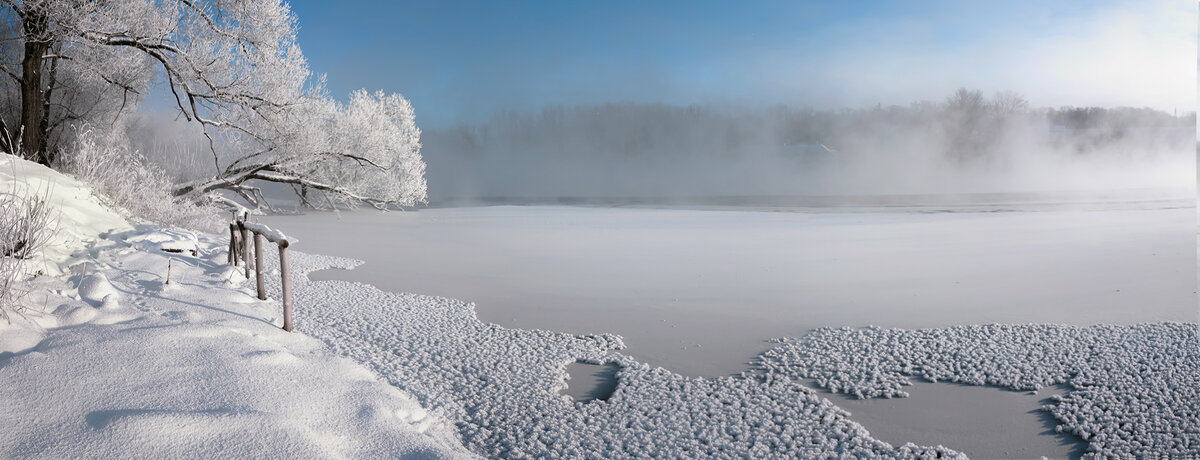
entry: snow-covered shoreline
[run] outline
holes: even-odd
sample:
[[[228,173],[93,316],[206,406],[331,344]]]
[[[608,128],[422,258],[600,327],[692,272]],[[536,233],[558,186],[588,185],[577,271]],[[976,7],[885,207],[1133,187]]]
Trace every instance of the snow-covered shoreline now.
[[[50,172],[42,172],[67,199],[56,202],[65,211],[58,255],[43,260],[51,276],[38,276],[24,316],[0,329],[0,424],[11,427],[0,441],[0,456],[21,457],[372,457],[389,456],[472,457],[753,458],[869,457],[902,458],[962,457],[953,447],[896,446],[874,438],[844,410],[805,385],[804,378],[816,378],[823,386],[870,396],[901,396],[908,376],[1027,389],[1066,382],[1073,388],[1047,410],[1064,423],[1062,429],[1087,439],[1093,454],[1141,455],[1200,455],[1196,324],[1170,322],[1119,326],[983,325],[914,330],[873,328],[827,329],[785,340],[760,357],[756,371],[733,377],[689,378],[620,353],[621,337],[507,328],[481,321],[472,303],[442,297],[388,292],[360,282],[310,280],[306,274],[329,268],[353,269],[360,261],[293,251],[297,334],[279,331],[279,303],[254,299],[248,282],[224,262],[225,237],[129,223],[91,197],[86,187]],[[608,400],[579,402],[561,394],[568,364],[579,361],[619,364],[617,388]],[[268,296],[279,298],[279,277],[267,276]],[[277,259],[267,256],[266,272],[277,274]],[[163,252],[183,246],[196,248],[197,254]],[[109,217],[96,220],[73,206]]]

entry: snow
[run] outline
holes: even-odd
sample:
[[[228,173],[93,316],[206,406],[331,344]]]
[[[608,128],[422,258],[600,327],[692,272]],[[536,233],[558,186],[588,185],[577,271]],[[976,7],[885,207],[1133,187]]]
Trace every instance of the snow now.
[[[780,340],[780,345],[763,354],[760,363],[766,381],[812,378],[822,387],[863,398],[908,396],[904,389],[915,375],[929,381],[949,381],[975,385],[990,385],[1019,390],[1034,390],[1066,382],[1072,390],[1045,407],[1061,424],[1056,430],[1070,432],[1089,442],[1087,453],[1096,458],[1190,457],[1200,455],[1200,342],[1196,323],[1159,323],[1126,326],[1002,325],[992,324],[916,330],[872,328],[823,328],[803,337]]]
[[[779,403],[786,390],[762,389],[735,377],[697,380],[645,365],[688,370],[691,375],[724,375],[743,371],[750,356],[781,344],[762,342],[771,337],[804,337],[813,327],[878,323],[909,328],[997,322],[1125,323],[1128,327],[1144,321],[1195,321],[1195,209],[1175,202],[1096,203],[1080,207],[1061,203],[1039,203],[1024,208],[1008,205],[905,210],[823,210],[809,213],[535,207],[431,209],[404,213],[344,213],[340,216],[273,217],[267,220],[306,239],[306,249],[352,255],[369,261],[353,270],[318,272],[320,279],[366,280],[389,291],[447,293],[477,301],[481,323],[472,320],[473,304],[411,294],[386,294],[366,285],[343,281],[318,282],[298,289],[299,330],[346,346],[338,349],[405,388],[404,376],[433,368],[436,374],[462,374],[418,393],[443,408],[472,435],[465,441],[479,452],[496,456],[519,439],[535,436],[633,454],[658,445],[662,455],[697,456],[681,447],[697,433],[659,421],[682,419],[698,426],[726,423],[732,439],[760,437],[755,411],[804,410]],[[623,364],[616,390],[609,401],[581,403],[586,416],[609,432],[596,433],[545,395],[560,388],[565,367],[576,361]],[[564,331],[583,336],[605,332],[620,333],[626,356],[598,356],[599,350],[558,356],[546,350],[558,346],[487,323]],[[1019,436],[1044,437],[1041,429],[983,432],[988,423],[962,423],[957,432],[975,437],[932,442],[967,452],[1013,452],[1012,444],[1045,446]],[[429,303],[428,310],[453,311],[465,332],[425,333],[427,313],[412,303]],[[495,420],[548,419],[547,427],[571,426],[575,439],[554,428],[544,430],[491,427]],[[740,403],[738,410],[713,411],[714,419],[692,415],[693,410],[710,414],[707,397]],[[535,390],[474,389],[478,383],[522,381]],[[829,426],[796,423],[788,427],[793,438],[826,432]],[[726,448],[703,451],[704,456],[747,451],[753,446],[727,440]],[[451,337],[452,350],[439,341],[435,357],[421,341],[425,335]],[[1011,401],[997,390],[998,398],[976,393],[985,408]],[[644,439],[619,448],[604,443],[605,437]],[[802,456],[810,453],[784,440],[778,452]],[[526,372],[559,376],[523,376],[499,363],[512,360]],[[650,436],[620,426],[644,424],[662,433]],[[1067,455],[1070,445],[1057,452],[1020,451],[1016,456]],[[881,421],[904,425],[908,414],[901,410]],[[333,259],[320,265],[349,269],[358,263]],[[341,294],[304,299],[310,292],[336,288]],[[503,410],[493,400],[521,401],[515,409]],[[1037,413],[1026,413],[1025,424],[1044,426]],[[520,339],[511,352],[488,348]],[[1020,349],[1019,334],[1003,342]],[[303,320],[307,315],[319,315],[316,324]],[[539,450],[553,457],[566,452]],[[497,339],[490,330],[508,331]]]
[[[382,291],[366,284],[342,281],[310,281],[304,274],[331,267],[347,269],[359,265],[359,261],[295,252],[291,264],[296,273],[294,292],[298,331],[322,340],[339,353],[363,364],[397,387],[412,393],[422,404],[455,423],[465,445],[486,457],[580,458],[599,453],[612,458],[809,458],[825,456],[911,458],[955,458],[961,455],[945,447],[894,446],[871,438],[862,426],[848,419],[846,413],[804,386],[779,380],[765,384],[753,379],[726,377],[711,379],[690,378],[610,352],[622,348],[621,339],[611,335],[579,335],[541,330],[508,329],[478,321],[472,304],[447,298]],[[606,401],[578,402],[561,393],[568,364],[580,361],[621,365],[616,390]],[[268,292],[278,295],[278,281],[271,280]],[[267,259],[268,269],[274,268],[275,259]]]
[[[106,302],[109,298],[119,299],[120,295],[116,288],[112,286],[107,277],[102,272],[97,272],[86,276],[80,282],[77,288],[77,292],[81,298],[95,302]]]
[[[158,250],[174,253],[186,253],[193,256],[197,255],[199,243],[194,233],[177,229],[171,229],[155,228],[151,226],[139,226],[139,230],[143,230],[143,233],[136,234],[127,239],[128,243],[133,243],[140,249],[149,251]]]
[[[963,458],[953,447],[890,444],[874,438],[845,411],[806,385],[809,377],[827,388],[864,397],[903,396],[911,377],[1029,390],[1064,383],[1072,389],[1045,408],[1061,423],[1061,430],[1087,440],[1091,455],[1135,456],[1200,454],[1200,348],[1195,324],[1169,322],[1129,325],[971,325],[919,329],[825,328],[776,342],[749,373],[711,378],[691,378],[622,353],[626,341],[593,324],[594,334],[507,328],[481,321],[472,303],[443,297],[389,292],[356,281],[311,281],[309,272],[359,267],[361,261],[292,251],[296,333],[281,332],[279,302],[255,300],[248,281],[224,263],[227,236],[130,224],[92,199],[85,187],[44,171],[55,190],[75,190],[77,194],[54,201],[64,216],[94,214],[95,220],[64,220],[58,247],[40,262],[53,270],[36,278],[26,313],[0,329],[0,457],[427,457],[658,458]],[[576,401],[562,393],[569,365],[580,362],[618,366],[616,388],[606,400]],[[1123,260],[1137,270],[1158,268],[1142,247],[1113,235],[1168,232],[1155,213],[1174,215],[1171,210],[1143,210],[1138,225],[1096,237],[1114,254],[1136,256]],[[1161,284],[1121,284],[1135,295],[1175,283],[1172,274]],[[269,297],[280,297],[280,279],[266,276]],[[268,253],[264,271],[278,274],[278,258]],[[162,248],[189,244],[196,252],[169,253]],[[1092,272],[1088,279],[1103,285],[1111,274]],[[1120,213],[1099,213],[1100,220],[1120,219]],[[1161,255],[1172,267],[1168,244]],[[747,236],[768,247],[761,234]],[[851,239],[871,242],[869,232]],[[1053,241],[1075,238],[1068,231]],[[1080,214],[1085,223],[1098,215]]]
[[[49,276],[58,276],[68,272],[68,267],[84,262],[94,255],[94,251],[108,244],[106,236],[113,233],[131,230],[132,226],[117,212],[102,204],[92,196],[92,188],[72,178],[60,174],[47,167],[26,161],[14,161],[9,155],[0,155],[0,191],[28,196],[42,194],[46,195],[48,207],[56,211],[53,215],[57,223],[53,229],[53,237],[40,256],[35,257],[31,264],[33,270]]]
[[[245,222],[242,224],[251,231],[262,235],[269,241],[273,243],[287,242],[289,244],[293,244],[299,241],[295,239],[290,238],[279,230],[271,228],[265,225],[257,223]]]
[[[1048,325],[1026,326],[982,325],[911,331],[896,329],[821,329],[804,338],[784,340],[761,359],[762,374],[708,379],[688,378],[617,353],[605,354],[621,346],[619,338],[507,329],[475,320],[472,305],[444,298],[384,292],[359,282],[300,281],[295,295],[304,319],[297,328],[330,344],[341,353],[359,361],[456,422],[468,447],[487,456],[574,456],[596,451],[617,457],[807,457],[834,452],[844,455],[902,457],[939,451],[944,455],[958,455],[948,448],[921,449],[911,445],[898,448],[874,439],[845,412],[802,385],[800,377],[815,377],[823,386],[862,396],[902,396],[907,372],[938,380],[1030,390],[1065,382],[1074,389],[1048,410],[1063,423],[1063,429],[1089,441],[1088,452],[1102,455],[1197,454],[1197,361],[1196,325],[1179,323],[1081,327]],[[608,401],[578,402],[559,394],[567,364],[578,361],[620,364],[616,389]],[[355,261],[296,253],[297,272],[328,266],[351,268]]]
[[[60,217],[55,242],[34,268],[43,270],[33,281],[35,290],[22,300],[27,308],[10,323],[0,321],[0,440],[0,458],[276,458],[378,457],[470,458],[451,423],[423,408],[411,394],[388,385],[367,369],[337,355],[319,340],[282,331],[279,327],[279,302],[255,300],[244,280],[227,273],[222,237],[147,225],[132,225],[96,201],[86,186],[53,171],[0,155],[0,171],[13,171],[23,179],[0,181],[0,193],[27,186],[52,192],[52,205]],[[167,253],[164,248],[195,248],[197,252]],[[166,282],[167,265],[171,265],[171,282]]]
[[[1173,201],[1050,203],[1050,196],[1035,204],[970,204],[880,208],[836,207],[797,212],[515,206],[427,209],[403,213],[345,212],[340,215],[276,216],[263,220],[304,240],[301,251],[350,257],[367,262],[356,270],[314,273],[316,278],[362,281],[392,292],[411,292],[474,301],[481,321],[520,329],[546,329],[580,334],[613,333],[623,337],[629,354],[641,361],[690,376],[738,375],[774,338],[799,336],[818,327],[873,324],[886,327],[919,328],[988,323],[1127,324],[1197,320],[1195,207]]]

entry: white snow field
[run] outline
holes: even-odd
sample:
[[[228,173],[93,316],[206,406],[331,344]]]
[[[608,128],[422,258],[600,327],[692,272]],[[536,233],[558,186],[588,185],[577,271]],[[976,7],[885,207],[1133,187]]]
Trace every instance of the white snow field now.
[[[948,448],[891,450],[806,385],[805,360],[780,364],[780,356],[814,347],[805,357],[830,351],[829,360],[883,359],[887,351],[860,357],[851,348],[831,350],[803,340],[813,327],[873,324],[900,327],[941,327],[919,333],[956,334],[953,324],[1050,322],[1071,324],[1122,323],[1132,326],[968,326],[1028,331],[1005,335],[965,334],[950,354],[908,358],[899,347],[895,359],[948,362],[939,380],[1029,390],[1067,382],[1073,390],[1041,415],[1029,414],[1029,424],[1045,424],[1045,414],[1054,415],[1062,430],[1088,440],[1089,454],[1200,455],[1195,417],[1159,420],[1166,412],[1142,405],[1151,394],[1174,405],[1175,414],[1195,414],[1200,401],[1180,385],[1195,387],[1197,369],[1181,362],[1197,350],[1196,327],[1194,208],[1185,201],[1017,208],[1006,212],[874,212],[770,213],[533,207],[434,209],[405,213],[268,218],[306,242],[306,249],[350,255],[375,262],[335,276],[367,280],[396,294],[361,283],[335,280],[303,283],[297,292],[307,306],[299,330],[321,338],[456,421],[468,447],[487,456],[577,456],[599,452],[612,456],[738,457],[855,456],[958,455]],[[1018,433],[979,431],[995,425],[967,422],[969,437],[938,443],[982,457],[1067,456],[1073,446],[1036,428]],[[1147,390],[1114,373],[1099,410],[1089,405],[1089,364],[1073,353],[1055,353],[1057,343],[1032,340],[1042,330],[1079,330],[1069,348],[1108,353],[1116,362],[1145,363],[1169,378],[1141,372],[1134,377],[1168,381]],[[578,361],[620,363],[616,390],[607,401],[575,402],[558,392],[566,365]],[[458,296],[479,301],[482,319],[535,330],[507,329],[475,319],[474,304],[404,291],[444,293],[455,288]],[[1158,348],[1122,347],[1100,332],[1156,337]],[[756,360],[744,377],[691,378],[666,369],[688,369],[696,375],[722,375],[745,370],[748,357],[774,346],[783,348]],[[356,261],[300,255],[302,270],[355,266]],[[981,353],[1002,346],[1042,365],[1006,366],[988,360],[1012,357]],[[1013,399],[995,389],[979,419]],[[865,365],[833,367],[843,379],[856,380]],[[622,341],[603,332],[622,334],[630,355],[606,354]],[[902,426],[910,417],[897,411],[881,421]],[[769,337],[800,337],[775,344],[763,343]],[[982,379],[978,367],[1000,369]],[[1062,370],[1049,376],[1039,373],[1044,367]],[[498,314],[485,303],[499,299]],[[902,395],[864,391],[863,396]]]
[[[361,265],[356,260],[292,251],[297,333],[281,332],[279,301],[253,299],[251,285],[225,263],[225,237],[129,223],[91,197],[86,187],[46,169],[4,158],[0,187],[48,181],[61,217],[53,249],[43,258],[23,315],[0,328],[0,457],[33,458],[392,457],[635,458],[963,458],[957,448],[881,442],[808,383],[864,396],[901,396],[909,376],[1025,390],[1065,383],[1071,390],[1047,406],[1064,431],[1088,440],[1088,455],[1198,456],[1197,338],[1196,324],[959,326],[930,329],[822,328],[803,334],[821,323],[798,323],[741,375],[691,378],[622,353],[623,340],[592,324],[590,333],[513,329],[481,321],[469,302],[413,293],[393,293],[357,281],[310,281],[308,272]],[[1127,317],[1103,310],[1126,302],[1075,285],[1074,297],[1100,306],[1067,304],[1081,322],[1155,320],[1187,315],[1156,303],[1195,296],[1173,291],[1178,273],[1195,278],[1195,269],[1175,266],[1173,221],[1181,209],[1135,209],[1049,213],[1032,239],[1043,257],[1038,272],[1059,283],[1076,279],[1059,273],[1073,266],[1105,292],[1118,288],[1141,301]],[[827,270],[866,260],[866,253],[836,254],[826,245],[923,252],[927,258],[884,260],[895,272],[959,268],[927,234],[946,244],[956,232],[912,223],[913,216],[869,213],[863,215],[762,213],[807,236],[838,235],[851,241],[807,245]],[[640,219],[667,211],[532,209],[577,219],[600,213],[591,226],[626,214],[648,237],[678,235],[678,244],[641,240],[640,249],[653,255],[691,246],[693,257],[624,268],[668,275],[682,265],[708,263],[691,244],[705,239],[684,230],[716,225],[724,238],[735,234],[766,249],[781,228],[740,228],[724,213],[690,211],[668,216],[674,224],[647,227]],[[416,256],[433,254],[434,242],[461,237],[464,215],[439,228],[436,220],[392,229],[386,240],[367,240],[349,216],[336,230],[353,237],[339,245],[369,247],[394,265],[431,263],[429,270],[483,279],[456,260],[434,264]],[[607,399],[582,402],[561,394],[567,366],[580,361],[619,365],[615,390]],[[986,254],[1005,267],[1015,263],[1021,222],[969,223],[997,216],[1038,216],[1034,213],[930,214],[954,230],[1002,227]],[[909,308],[907,315],[882,308],[844,314],[847,325],[938,313],[969,322],[980,318],[943,306],[922,312],[919,303],[893,295],[893,308]],[[579,242],[518,225],[505,243],[531,249],[543,243],[575,255]],[[493,260],[496,278],[519,277],[539,259]],[[1082,238],[1074,230],[1079,223],[1108,224],[1083,238],[1107,251],[1107,259],[1067,243]],[[308,243],[314,240],[298,219],[272,219],[271,226]],[[266,257],[269,298],[279,298],[278,259]],[[707,319],[708,335],[743,334],[747,325],[714,323]],[[501,250],[459,242],[460,255],[506,256]],[[751,269],[734,246],[718,250],[738,268]],[[769,335],[772,312],[746,312]],[[445,217],[448,209],[382,216]],[[762,288],[753,281],[771,270],[758,270],[735,280]],[[772,264],[794,257],[776,244]],[[602,262],[606,247],[580,249]],[[1089,270],[1078,270],[1082,255],[1095,255]],[[401,241],[419,237],[424,226],[428,240],[405,246]],[[403,249],[424,248],[429,252],[395,253],[389,241]],[[705,316],[702,309],[673,311],[680,316]],[[889,228],[887,245],[870,228]],[[1017,317],[1039,313],[1035,307],[1020,307]],[[525,212],[520,207],[466,212]],[[1127,265],[1144,276],[1123,279]],[[539,282],[567,281],[567,271]],[[606,283],[602,289],[624,291],[629,287]],[[863,282],[882,283],[886,276],[864,277]],[[1044,307],[1040,318],[1058,318]],[[900,281],[924,281],[911,273]]]
[[[32,261],[32,271],[41,271],[23,302],[28,309],[0,327],[0,458],[368,458],[391,457],[436,458],[475,457],[459,443],[453,425],[422,408],[409,394],[386,384],[367,369],[337,355],[316,339],[279,330],[280,303],[256,300],[249,292],[253,285],[225,265],[225,242],[216,236],[130,223],[92,197],[87,186],[42,167],[0,154],[0,194],[28,188],[51,193],[50,204],[59,217],[56,236],[44,256]],[[161,249],[189,249],[182,254],[168,254]]]

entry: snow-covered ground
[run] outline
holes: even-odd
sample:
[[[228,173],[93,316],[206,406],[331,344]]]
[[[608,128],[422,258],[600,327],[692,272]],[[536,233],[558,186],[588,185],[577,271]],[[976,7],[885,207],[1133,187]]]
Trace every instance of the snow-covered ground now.
[[[807,382],[866,396],[901,396],[909,376],[1025,390],[1065,383],[1072,389],[1047,407],[1065,431],[1087,439],[1091,450],[1103,454],[1200,456],[1196,325],[1168,322],[1130,326],[963,326],[921,330],[840,328],[773,334],[769,315],[740,311],[780,340],[743,376],[691,378],[619,352],[625,344],[599,323],[582,332],[508,328],[479,320],[471,302],[383,289],[354,281],[310,281],[308,272],[359,266],[356,260],[305,253],[320,246],[299,219],[272,219],[272,226],[300,239],[292,254],[297,333],[281,332],[279,302],[254,300],[251,285],[224,264],[225,237],[130,224],[92,199],[85,186],[20,162],[0,170],[53,181],[61,229],[26,302],[33,309],[0,331],[0,457],[435,457],[668,458],[959,457],[955,449],[882,442]],[[702,254],[715,251],[744,273],[734,280],[711,279],[719,287],[797,279],[770,273],[797,261],[771,239],[783,236],[823,258],[800,261],[817,278],[822,268],[842,276],[867,255],[837,250],[862,246],[892,256],[883,267],[901,280],[890,286],[891,308],[907,308],[910,316],[941,313],[966,324],[994,311],[983,307],[967,315],[945,305],[913,310],[928,303],[893,295],[925,275],[956,273],[991,255],[982,275],[1008,272],[1022,255],[1042,254],[1039,273],[1075,287],[1067,316],[1132,304],[1107,289],[1135,294],[1140,311],[1077,321],[1194,320],[1194,289],[1177,293],[1177,275],[1195,282],[1194,258],[1188,268],[1177,266],[1174,220],[1191,209],[1143,209],[1047,215],[1030,235],[1016,235],[1025,223],[990,219],[991,214],[932,215],[954,232],[888,214],[854,216],[775,214],[779,228],[742,229],[717,213],[688,211],[654,227],[639,221],[659,211],[598,210],[605,219],[587,219],[588,210],[569,215],[579,225],[619,230],[623,211],[645,239],[634,241],[642,254],[673,257],[623,267],[633,272],[667,274],[673,269],[710,263]],[[518,232],[501,232],[495,245],[433,243],[462,238],[469,215],[438,225],[439,210],[403,214],[383,240],[364,237],[354,214],[326,231],[344,236],[338,246],[372,248],[391,265],[427,263],[419,257],[452,247],[470,263],[490,262],[490,272],[463,270],[459,262],[432,263],[426,270],[466,277],[457,284],[540,275],[539,283],[568,282],[572,273],[529,272],[539,259],[538,244],[576,256],[581,253],[614,270],[603,246],[589,248],[564,235],[517,225]],[[568,364],[580,361],[618,364],[617,386],[608,400],[580,402],[561,394]],[[984,252],[947,257],[934,249],[951,242],[991,243]],[[878,307],[845,315],[848,325],[906,316]],[[760,266],[736,261],[747,251],[771,248],[781,253]],[[268,296],[279,298],[278,261],[267,256]],[[733,240],[699,238],[685,230],[712,225]],[[1060,273],[1086,256],[1091,265],[1082,280]],[[1073,230],[1081,223],[1109,223],[1108,229],[1081,236]],[[1001,231],[954,241],[957,230],[995,228]],[[164,253],[162,247],[196,247],[199,255]],[[531,250],[504,262],[506,246]],[[678,316],[703,315],[706,309],[668,311]],[[1039,242],[1030,248],[1008,242],[1019,237]],[[883,242],[869,229],[877,225],[889,230]],[[866,292],[861,281],[835,287]],[[609,280],[601,290],[630,290]],[[1105,247],[1108,259],[1083,248]],[[718,275],[695,267],[683,273]],[[824,322],[839,316],[812,312]],[[1161,305],[1182,298],[1189,306]],[[801,322],[798,330],[827,324]],[[530,292],[526,302],[547,302]],[[6,176],[0,185],[23,184]]]
[[[225,265],[225,242],[214,236],[130,223],[97,201],[86,186],[47,169],[0,154],[0,193],[28,187],[51,194],[50,202],[58,220],[56,237],[42,257],[32,261],[32,270],[44,273],[34,280],[34,291],[22,300],[28,309],[0,327],[0,458],[182,458],[469,457],[451,424],[424,409],[410,394],[386,384],[365,368],[337,355],[319,340],[279,330],[279,302],[253,299],[244,279]],[[198,255],[163,253],[162,248],[198,248]]]

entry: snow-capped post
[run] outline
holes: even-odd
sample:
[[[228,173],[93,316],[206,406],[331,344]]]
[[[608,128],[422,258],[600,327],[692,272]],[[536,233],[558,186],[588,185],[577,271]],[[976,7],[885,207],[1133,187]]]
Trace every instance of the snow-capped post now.
[[[279,259],[281,276],[282,296],[282,300],[284,315],[284,321],[283,330],[290,332],[293,330],[292,317],[292,310],[291,287],[287,254],[287,250],[289,243],[287,239],[282,239],[278,242],[279,250]]]
[[[290,242],[289,238],[281,232],[259,223],[239,222],[238,225],[246,232],[252,232],[254,236],[256,278],[259,300],[266,300],[264,276],[263,269],[262,239],[265,238],[269,242],[277,244],[279,249],[279,268],[281,277],[282,299],[282,304],[284,312],[284,320],[283,329],[289,332],[293,331],[292,314],[292,304],[290,274],[287,252]]]
[[[262,236],[259,232],[254,232],[254,239],[255,265],[257,295],[258,300],[265,300],[267,299],[265,291],[263,267]]]

